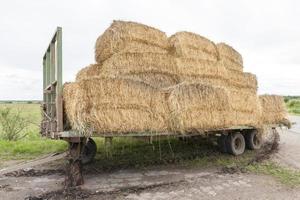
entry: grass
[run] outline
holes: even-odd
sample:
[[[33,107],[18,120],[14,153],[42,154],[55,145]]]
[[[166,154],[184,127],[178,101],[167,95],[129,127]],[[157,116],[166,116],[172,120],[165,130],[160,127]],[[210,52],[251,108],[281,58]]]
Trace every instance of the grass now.
[[[251,172],[257,173],[260,174],[270,175],[274,177],[282,183],[287,185],[290,186],[299,186],[300,184],[300,171],[297,171],[286,168],[272,162],[264,162],[266,163],[261,163],[247,166],[247,169]]]
[[[39,133],[39,126],[41,119],[40,104],[24,104],[26,103],[5,104],[1,103],[0,107],[10,107],[14,110],[20,110],[22,115],[31,121],[29,127],[24,130],[28,135],[23,139],[18,141],[10,141],[0,140],[0,159],[3,160],[31,159],[40,156],[51,153],[66,151],[67,147],[67,143],[62,141],[56,141],[48,139],[42,138]]]
[[[300,98],[298,99],[292,99],[288,100],[286,104],[288,109],[288,112],[292,114],[300,115]]]
[[[41,139],[39,140],[27,140],[11,141],[7,141],[1,140],[0,143],[0,154],[1,160],[9,160],[28,159],[32,159],[45,154],[61,152],[65,151],[67,148],[67,143],[62,141],[54,141],[46,139]]]
[[[237,157],[226,154],[223,154],[218,151],[217,146],[210,141],[195,138],[185,141],[179,140],[175,138],[163,139],[159,141],[155,141],[151,144],[136,139],[122,138],[116,138],[115,137],[111,147],[105,147],[103,139],[98,139],[97,137],[96,141],[98,149],[98,152],[96,156],[96,165],[100,167],[103,170],[109,170],[129,168],[144,168],[161,165],[171,165],[176,164],[176,166],[208,168],[211,167],[238,166],[246,163],[256,154],[252,151],[246,151],[244,155]]]
[[[25,139],[31,139],[29,140],[35,139],[39,139],[40,137],[39,132],[40,128],[39,127],[41,119],[41,117],[40,104],[24,104],[20,103],[18,104],[0,104],[0,109],[5,107],[12,108],[12,111],[20,111],[22,116],[28,119],[31,123],[31,124],[23,131],[27,133],[27,138]]]
[[[285,98],[284,96],[284,100],[286,104],[287,109],[290,114],[300,115],[300,97],[298,96],[286,96]]]

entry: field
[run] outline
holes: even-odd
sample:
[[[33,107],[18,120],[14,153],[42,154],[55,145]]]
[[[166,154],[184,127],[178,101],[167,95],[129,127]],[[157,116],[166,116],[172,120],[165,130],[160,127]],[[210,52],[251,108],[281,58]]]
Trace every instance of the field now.
[[[284,98],[286,99],[285,100],[287,108],[289,113],[293,114],[300,115],[300,97],[296,96],[295,97],[293,96],[288,96]]]
[[[41,117],[40,109],[40,105],[38,104],[13,103],[15,104],[0,104],[0,109],[5,107],[12,108],[14,112],[20,111],[22,116],[26,117],[31,123],[23,132],[26,133],[26,137],[21,140],[16,141],[12,141],[0,140],[0,154],[1,160],[20,159],[29,159],[46,154],[51,153],[61,152],[67,150],[67,144],[62,141],[55,141],[43,138],[40,137],[39,132],[39,128]]]

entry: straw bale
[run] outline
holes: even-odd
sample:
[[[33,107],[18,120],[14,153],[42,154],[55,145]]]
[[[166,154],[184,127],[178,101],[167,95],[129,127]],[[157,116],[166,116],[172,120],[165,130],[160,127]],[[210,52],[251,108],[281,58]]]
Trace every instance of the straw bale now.
[[[179,81],[178,77],[175,75],[173,75],[168,73],[152,72],[151,72],[131,73],[133,72],[129,73],[127,73],[115,75],[116,77],[120,77],[130,79],[136,80],[152,86],[152,87],[159,88],[164,88],[176,85]],[[113,73],[115,72],[108,73],[112,75],[115,74]]]
[[[104,62],[102,66],[103,74],[111,75],[121,77],[134,78],[159,88],[172,86],[178,83],[177,69],[174,58],[170,55],[158,53],[119,53],[114,55],[109,59]]]
[[[227,70],[221,65],[219,65],[219,63],[207,60],[204,60],[196,58],[187,58],[183,57],[185,58],[175,58],[176,63],[177,67],[178,73],[180,76],[185,75],[191,76],[210,77],[215,78],[226,79],[227,77]]]
[[[208,85],[197,83],[187,84],[189,83],[182,83],[168,89],[172,91],[170,91],[170,95],[168,101],[170,112],[170,126],[171,130],[182,133],[195,131],[200,132],[203,130],[212,129],[223,128],[229,125],[228,123],[229,121],[230,105],[228,93],[223,88],[215,87]]]
[[[247,89],[242,89],[232,88],[228,87],[227,89],[229,93],[230,97],[230,100],[232,104],[232,108],[239,111],[246,112],[254,113],[258,108],[257,108],[259,104],[259,100],[256,93],[253,93],[251,90]]]
[[[77,73],[76,77],[76,81],[79,81],[83,79],[89,79],[87,78],[98,76],[102,74],[101,71],[102,73],[102,66],[99,64],[90,64],[90,65],[82,69]]]
[[[219,43],[215,46],[217,46],[218,53],[220,61],[221,62],[222,62],[224,66],[228,69],[240,71],[242,72],[243,70],[243,60],[241,54],[238,52],[232,47],[224,43]]]
[[[214,43],[206,38],[203,37],[194,33],[188,32],[177,32],[169,38],[169,42],[171,46],[171,52],[175,55],[181,57],[195,57],[199,59],[214,61],[217,61],[218,57],[217,49]]]
[[[84,87],[83,89],[78,82],[74,82],[72,83],[68,83],[64,84],[63,91],[63,93],[64,113],[67,119],[68,124],[75,130],[85,131],[87,128],[87,124],[85,123],[89,120],[86,120],[90,117],[88,112],[81,112],[84,111],[88,111],[89,109],[90,103],[88,97],[88,96],[81,95],[85,93]]]
[[[274,95],[260,95],[259,98],[262,109],[262,121],[267,124],[269,124],[284,123],[286,120],[287,122],[287,113],[285,105],[282,96]]]
[[[181,84],[182,82],[189,83],[199,83],[213,86],[217,87],[221,87],[226,89],[228,86],[228,81],[226,80],[215,77],[203,77],[195,75],[191,76],[192,75],[189,75],[185,76],[180,76],[179,80],[180,80]]]
[[[261,123],[260,118],[261,114],[261,110],[259,106],[257,107],[257,111],[253,113],[240,111],[238,110],[233,110],[232,113],[234,120],[232,124],[234,126],[252,126],[258,128],[260,128],[262,124]]]
[[[229,84],[234,87],[238,88],[242,88],[251,89],[255,94],[257,90],[257,80],[256,75],[252,74],[252,73],[236,71],[234,70],[227,70],[227,73]]]
[[[249,125],[257,127],[260,126],[261,122],[260,120],[261,116],[261,108],[259,100],[257,94],[250,89],[235,88],[229,87],[227,89],[229,93],[232,110],[232,113],[234,117],[233,125]]]
[[[221,86],[223,87],[227,85],[227,71],[221,64],[220,66],[218,62],[216,62],[205,60],[194,58],[185,58],[181,57],[183,58],[175,58],[180,82],[201,83],[207,84],[211,84],[214,86]]]
[[[114,21],[111,25],[102,35],[98,37],[95,47],[95,58],[98,63],[102,63],[103,61],[107,59],[114,54],[122,51],[129,52],[161,52],[168,53],[166,51],[169,47],[168,40],[166,34],[157,29],[139,23],[122,21]]]
[[[165,120],[167,118],[163,115],[167,112],[161,109],[166,108],[163,104],[161,93],[160,93],[154,88],[144,83],[132,80],[112,77],[99,76],[95,78],[84,79],[64,88],[66,110],[69,120],[70,118],[72,128],[80,131],[84,134],[93,132],[104,133],[125,133],[132,132],[155,131],[164,131],[167,127]],[[154,106],[159,107],[162,111],[159,113],[154,113]],[[75,96],[72,92],[77,91]]]

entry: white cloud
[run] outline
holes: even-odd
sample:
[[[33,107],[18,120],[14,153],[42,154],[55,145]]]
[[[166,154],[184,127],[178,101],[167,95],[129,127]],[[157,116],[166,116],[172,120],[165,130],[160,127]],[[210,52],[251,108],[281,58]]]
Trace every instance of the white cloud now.
[[[300,95],[300,69],[300,60],[298,55],[300,51],[299,37],[300,33],[300,14],[298,10],[300,5],[299,1],[293,0],[282,1],[276,0],[271,2],[255,0],[251,1],[225,1],[221,0],[207,1],[187,0],[183,1],[177,0],[147,0],[143,1],[135,0],[118,1],[114,0],[61,1],[57,0],[31,0],[23,1],[11,0],[1,2],[0,13],[0,99],[41,99],[42,75],[42,56],[56,26],[63,26],[63,55],[64,81],[70,81],[74,80],[76,72],[81,68],[93,62],[94,44],[96,39],[109,25],[113,19],[119,19],[137,21],[156,27],[164,31],[169,35],[177,31],[184,30],[196,32],[211,39],[216,42],[224,41],[235,47],[244,57],[245,70],[257,74],[259,83],[259,93],[268,93]]]

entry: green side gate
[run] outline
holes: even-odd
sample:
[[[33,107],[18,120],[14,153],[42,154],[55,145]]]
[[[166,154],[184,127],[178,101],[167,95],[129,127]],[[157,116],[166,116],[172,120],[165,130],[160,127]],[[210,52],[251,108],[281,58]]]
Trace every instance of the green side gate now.
[[[63,131],[63,110],[62,87],[63,86],[62,79],[62,28],[58,26],[45,53],[43,57],[43,93],[42,114],[42,118],[41,131],[42,135],[47,137],[56,138],[56,133]]]

